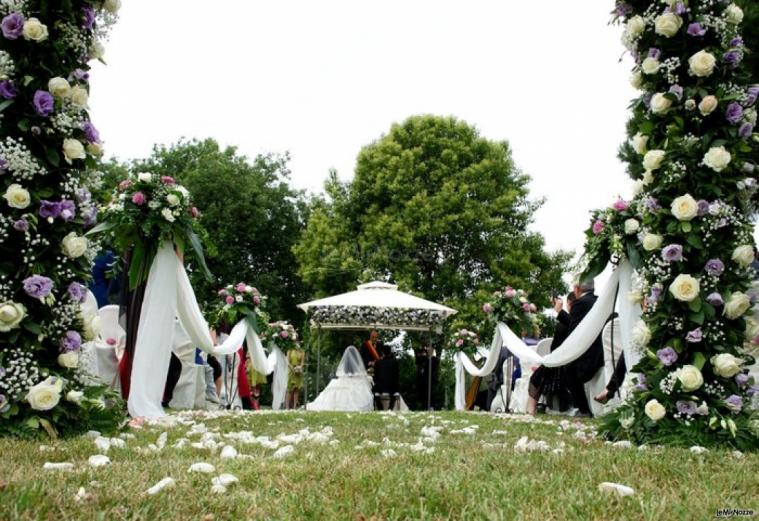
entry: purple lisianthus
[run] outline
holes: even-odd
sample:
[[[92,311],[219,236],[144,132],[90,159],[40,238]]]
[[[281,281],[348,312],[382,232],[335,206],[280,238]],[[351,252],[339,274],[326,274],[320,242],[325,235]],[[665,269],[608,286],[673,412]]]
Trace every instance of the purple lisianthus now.
[[[68,331],[65,336],[61,339],[60,344],[61,349],[65,352],[78,351],[81,349],[82,339],[79,333],[75,331]]]
[[[677,85],[674,85],[670,87],[669,92],[675,95],[679,100],[682,99],[684,90],[681,86]]]
[[[0,173],[4,173],[6,171],[8,164],[6,160],[4,158],[0,157]]]
[[[638,391],[648,391],[647,380],[645,376],[646,375],[641,374],[637,376],[637,382],[634,389]]]
[[[96,224],[97,220],[98,212],[98,208],[94,206],[85,209],[82,213],[84,227],[90,227]]]
[[[678,357],[677,352],[671,347],[668,346],[664,348],[657,351],[657,357],[666,367],[670,366],[677,361]]]
[[[24,291],[31,297],[41,299],[50,295],[53,288],[53,282],[50,278],[38,275],[34,275],[23,280]]]
[[[672,262],[678,262],[683,260],[683,247],[678,244],[671,244],[662,249],[662,257],[665,261]]]
[[[710,305],[718,307],[724,305],[724,300],[720,293],[716,292],[713,292],[706,297],[706,300]]]
[[[738,132],[739,136],[743,139],[747,139],[753,134],[754,126],[751,122],[744,122],[739,128]]]
[[[14,222],[13,227],[16,231],[23,232],[27,232],[29,228],[29,224],[27,220],[23,218]]]
[[[77,200],[79,204],[88,204],[91,200],[91,192],[86,188],[82,187],[77,190],[76,193]]]
[[[688,332],[685,338],[686,342],[693,343],[698,343],[702,341],[703,337],[703,333],[701,327],[699,327],[689,332]]]
[[[631,5],[623,2],[623,3],[618,4],[615,9],[615,13],[620,17],[625,16],[633,12],[633,9]]]
[[[100,136],[98,131],[94,125],[90,121],[86,121],[83,125],[82,128],[84,132],[86,140],[90,143],[100,143]]]
[[[695,415],[698,407],[695,402],[691,401],[678,400],[676,403],[676,406],[679,413],[684,415],[691,416]]]
[[[750,379],[750,378],[747,374],[743,373],[740,373],[735,376],[735,380],[736,384],[740,387],[745,387],[748,383]]]
[[[730,66],[734,68],[738,66],[741,62],[743,57],[741,52],[732,50],[727,52],[723,56],[723,60]]]
[[[40,217],[47,219],[50,218],[54,219],[59,217],[61,213],[61,207],[59,202],[50,201],[42,200],[39,212]]]
[[[73,73],[73,77],[78,80],[83,81],[88,81],[89,79],[89,72],[86,71],[82,69],[75,69]]]
[[[72,300],[79,303],[83,303],[86,298],[86,287],[78,282],[72,282],[68,287],[68,293]]]
[[[657,199],[653,197],[648,197],[645,201],[645,207],[648,211],[653,213],[657,211],[662,208],[661,207],[658,203]]]
[[[752,86],[747,89],[747,94],[746,98],[744,102],[744,106],[747,107],[754,105],[759,97],[759,86]]]
[[[747,391],[747,396],[752,397],[758,394],[759,394],[759,384],[755,384],[750,387]]]
[[[60,203],[60,216],[64,221],[68,222],[74,219],[76,215],[76,206],[73,200],[62,200]]]
[[[682,16],[683,15],[687,12],[687,8],[683,2],[677,2],[677,3],[674,8],[674,12],[678,15]]]
[[[660,285],[656,284],[651,287],[650,294],[648,298],[650,304],[656,304],[661,296],[663,289]]]
[[[687,34],[694,37],[701,37],[706,34],[706,30],[699,22],[695,22],[688,25]]]
[[[742,37],[741,36],[737,36],[730,41],[729,44],[730,47],[743,47],[744,45],[744,41]]]
[[[653,58],[658,60],[661,56],[661,50],[657,48],[650,48],[648,52],[648,57]]]
[[[742,120],[743,114],[743,108],[739,103],[735,102],[731,102],[728,106],[726,110],[726,118],[728,122],[732,124],[736,124]]]
[[[13,99],[17,96],[18,92],[15,86],[12,81],[8,80],[0,81],[0,96],[7,100],[9,99]]]
[[[82,26],[87,29],[92,30],[94,26],[95,20],[95,10],[90,6],[86,6],[82,8]]]
[[[707,274],[714,276],[720,276],[724,272],[725,266],[723,262],[719,259],[710,259],[706,264],[704,268]]]
[[[17,40],[23,33],[23,28],[25,21],[24,17],[19,13],[13,12],[4,17],[0,23],[0,27],[2,28],[2,32],[5,38],[11,40]]]
[[[48,117],[54,110],[55,105],[53,96],[49,92],[42,90],[37,90],[34,95],[33,99],[33,103],[36,113],[44,117]]]
[[[708,201],[702,199],[697,202],[697,209],[698,207],[697,214],[699,216],[703,216],[709,213],[709,205]]]
[[[729,409],[735,413],[737,413],[741,411],[743,407],[743,401],[741,397],[737,395],[731,395],[725,399],[725,403]]]

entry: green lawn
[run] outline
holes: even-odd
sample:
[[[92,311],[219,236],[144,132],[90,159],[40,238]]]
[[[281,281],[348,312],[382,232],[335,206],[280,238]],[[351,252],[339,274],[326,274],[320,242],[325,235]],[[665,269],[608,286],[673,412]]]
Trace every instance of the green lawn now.
[[[150,426],[134,433],[123,448],[109,448],[110,465],[90,468],[87,458],[100,452],[90,437],[56,442],[25,442],[0,439],[0,519],[182,519],[578,519],[711,519],[719,508],[759,509],[759,455],[712,451],[699,455],[680,449],[614,447],[592,437],[593,422],[560,424],[561,418],[543,416],[531,423],[529,418],[441,412],[399,415],[319,413],[239,413],[232,415],[181,415],[175,426]],[[628,485],[636,491],[630,498],[598,491],[598,484],[607,481]],[[211,479],[226,472],[240,479],[223,493],[211,492]],[[514,447],[521,436],[547,443],[547,450],[521,451]],[[173,477],[176,485],[151,496],[145,492],[164,477]],[[275,458],[273,443],[280,435],[291,436],[278,444],[295,448],[284,458]],[[202,461],[216,466],[213,474],[188,473],[189,466]],[[42,470],[45,462],[72,462],[72,470]],[[222,445],[233,445],[239,453],[237,458],[221,459]],[[424,427],[439,427],[435,441],[421,432]],[[168,432],[165,448],[156,447],[162,432]],[[74,499],[82,486],[86,493],[83,499]],[[192,447],[205,437],[206,448]]]

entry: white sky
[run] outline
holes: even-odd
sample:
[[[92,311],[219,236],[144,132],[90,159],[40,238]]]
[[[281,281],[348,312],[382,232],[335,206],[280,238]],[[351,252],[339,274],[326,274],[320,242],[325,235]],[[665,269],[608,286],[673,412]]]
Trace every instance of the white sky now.
[[[153,143],[171,143],[182,137],[212,137],[250,156],[264,152],[291,152],[292,181],[296,187],[319,192],[330,167],[336,167],[342,179],[351,179],[358,149],[383,135],[392,123],[420,113],[454,115],[474,125],[489,139],[510,141],[517,165],[532,176],[531,194],[548,198],[534,226],[544,234],[550,248],[580,249],[590,209],[609,204],[616,194],[629,195],[630,184],[615,154],[623,139],[628,104],[634,93],[628,83],[630,60],[619,63],[623,48],[619,42],[620,28],[608,24],[612,1],[398,0],[124,0],[120,19],[106,48],[107,67],[96,65],[92,75],[92,118],[106,142],[107,153],[125,159],[148,156]]]

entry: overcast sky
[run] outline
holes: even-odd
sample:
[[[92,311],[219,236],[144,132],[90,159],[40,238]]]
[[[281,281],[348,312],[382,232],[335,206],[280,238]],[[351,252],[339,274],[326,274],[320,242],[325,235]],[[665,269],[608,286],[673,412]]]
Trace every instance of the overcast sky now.
[[[547,198],[534,226],[545,235],[550,248],[580,249],[590,209],[609,204],[616,194],[629,195],[631,184],[615,154],[622,140],[629,101],[635,94],[629,84],[630,57],[621,62],[620,28],[607,25],[613,1],[380,0],[124,0],[120,19],[106,48],[107,67],[96,65],[92,77],[92,116],[106,142],[107,153],[125,159],[148,156],[153,143],[173,143],[181,137],[214,138],[250,156],[265,152],[291,152],[292,183],[298,188],[319,192],[330,167],[336,168],[343,179],[351,179],[358,150],[387,132],[392,123],[420,113],[456,116],[476,126],[486,138],[510,141],[517,165],[532,177],[532,195]]]

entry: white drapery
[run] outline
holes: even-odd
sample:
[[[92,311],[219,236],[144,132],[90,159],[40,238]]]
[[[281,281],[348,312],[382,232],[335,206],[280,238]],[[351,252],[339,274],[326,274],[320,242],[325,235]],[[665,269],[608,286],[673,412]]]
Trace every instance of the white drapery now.
[[[271,352],[267,357],[256,331],[245,321],[236,324],[226,341],[219,346],[215,346],[210,336],[208,325],[201,312],[185,269],[175,253],[172,244],[167,241],[161,245],[152,263],[146,287],[133,359],[128,411],[132,417],[160,417],[165,414],[161,404],[175,334],[174,321],[176,317],[195,346],[211,354],[220,356],[235,353],[246,340],[256,370],[267,375],[274,372],[273,393],[273,409],[280,409],[284,403],[287,384],[287,360],[277,345],[270,345]]]
[[[495,369],[502,346],[506,346],[512,354],[518,358],[522,364],[558,367],[566,365],[578,359],[601,333],[604,326],[614,310],[616,300],[619,304],[621,334],[625,359],[628,368],[633,367],[639,356],[633,352],[631,344],[632,328],[639,318],[641,313],[640,306],[630,301],[628,297],[632,287],[633,268],[628,261],[623,261],[613,272],[604,290],[590,311],[559,348],[545,356],[541,356],[531,347],[526,345],[508,326],[499,322],[496,326],[494,337],[484,365],[479,369],[464,353],[458,352],[455,357],[455,374],[456,378],[454,404],[457,410],[465,410],[465,371],[473,376],[482,377],[489,375]],[[619,287],[619,299],[615,298]]]

